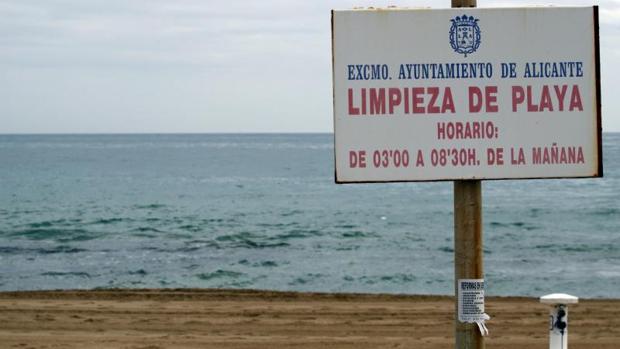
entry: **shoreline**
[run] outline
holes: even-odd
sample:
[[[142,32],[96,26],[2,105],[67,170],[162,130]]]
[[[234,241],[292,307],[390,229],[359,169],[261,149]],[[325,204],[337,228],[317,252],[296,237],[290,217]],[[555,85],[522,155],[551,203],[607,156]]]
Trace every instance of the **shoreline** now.
[[[227,348],[406,348],[444,348],[453,346],[454,296],[339,293],[318,293],[217,289],[101,289],[103,290],[29,291],[0,292],[0,343],[7,348]],[[486,297],[486,311],[492,318],[487,324],[491,335],[485,340],[489,348],[548,348],[548,305],[540,304],[537,298],[523,297]],[[620,338],[620,321],[616,313],[620,300],[608,299],[580,299],[580,303],[569,307],[570,348],[616,348]]]
[[[261,289],[197,288],[99,288],[95,289],[56,289],[34,290],[0,291],[0,299],[7,298],[52,298],[60,296],[64,297],[86,299],[103,296],[132,298],[149,297],[157,297],[161,298],[172,297],[177,297],[194,299],[199,298],[236,297],[257,297],[261,298],[268,297],[298,299],[310,298],[315,299],[324,299],[374,298],[379,299],[383,298],[390,299],[415,298],[453,298],[453,296],[437,294],[421,294],[354,292],[288,291]],[[534,297],[522,296],[493,296],[489,298],[534,299]]]
[[[348,292],[298,291],[289,291],[262,289],[209,288],[98,288],[94,289],[56,289],[34,290],[0,291],[0,299],[19,298],[29,298],[52,299],[56,297],[83,299],[94,299],[98,297],[127,298],[127,299],[144,297],[163,298],[172,297],[192,299],[226,297],[252,297],[263,298],[268,297],[298,299],[310,298],[315,299],[337,299],[344,300],[352,298],[359,299],[373,298],[378,299],[384,298],[389,299],[454,299],[453,295],[430,294],[381,293]],[[513,295],[503,296],[488,296],[484,299],[511,300],[538,300],[538,297],[530,296],[517,296]],[[579,297],[579,301],[595,302],[599,301],[608,302],[620,302],[620,298],[595,298]]]

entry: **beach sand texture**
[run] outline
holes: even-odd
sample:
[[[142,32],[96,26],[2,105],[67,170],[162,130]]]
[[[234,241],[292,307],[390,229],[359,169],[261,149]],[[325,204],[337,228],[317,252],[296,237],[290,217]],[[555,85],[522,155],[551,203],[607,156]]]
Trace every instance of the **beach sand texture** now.
[[[0,348],[133,348],[137,349],[176,348],[381,348],[453,348],[453,297],[346,294],[326,294],[233,290],[183,290],[127,290],[8,292],[0,293]],[[492,318],[488,325],[491,334],[486,341],[487,348],[548,348],[548,308],[535,298],[487,297],[486,309]],[[618,314],[619,300],[581,300],[579,304],[569,307],[570,331],[569,348],[620,348],[620,318]]]

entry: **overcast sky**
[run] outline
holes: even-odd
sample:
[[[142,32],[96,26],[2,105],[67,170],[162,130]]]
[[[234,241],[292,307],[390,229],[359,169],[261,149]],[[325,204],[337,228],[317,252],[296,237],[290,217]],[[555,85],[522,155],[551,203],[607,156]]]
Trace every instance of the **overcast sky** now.
[[[330,9],[359,6],[450,7],[450,1],[360,1],[273,0],[251,1],[229,0],[0,0],[0,133],[59,133],[228,132],[332,132]],[[600,21],[603,119],[603,131],[620,131],[620,99],[615,84],[620,78],[620,0],[595,2],[581,1],[563,2],[558,5],[600,5]],[[479,1],[478,7],[542,5],[547,2]]]

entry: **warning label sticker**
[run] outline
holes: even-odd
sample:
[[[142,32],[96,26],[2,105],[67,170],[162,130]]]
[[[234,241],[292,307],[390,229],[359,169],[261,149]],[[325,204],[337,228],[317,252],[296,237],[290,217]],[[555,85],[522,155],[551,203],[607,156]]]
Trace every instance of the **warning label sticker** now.
[[[458,318],[460,322],[477,322],[487,320],[487,316],[484,312],[484,290],[485,286],[484,279],[458,279]]]

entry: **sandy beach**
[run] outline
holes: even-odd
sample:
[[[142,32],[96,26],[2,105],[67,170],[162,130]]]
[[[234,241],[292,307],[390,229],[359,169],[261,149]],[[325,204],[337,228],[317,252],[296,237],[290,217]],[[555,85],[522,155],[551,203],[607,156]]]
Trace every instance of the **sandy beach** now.
[[[229,348],[449,348],[453,346],[453,298],[444,296],[415,296],[348,294],[326,294],[231,290],[184,290],[128,290],[9,292],[0,293],[0,348]],[[547,307],[534,298],[502,297],[488,297],[486,307],[492,319],[488,324],[490,335],[486,341],[488,348],[547,348]],[[620,341],[620,318],[616,315],[620,300],[581,300],[578,305],[570,307],[570,348],[618,348]]]

